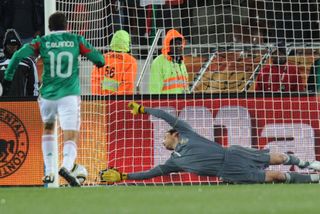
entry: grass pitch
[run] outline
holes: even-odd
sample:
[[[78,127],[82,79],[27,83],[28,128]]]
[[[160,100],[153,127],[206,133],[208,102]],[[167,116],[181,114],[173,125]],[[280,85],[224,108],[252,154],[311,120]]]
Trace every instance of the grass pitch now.
[[[24,188],[0,188],[0,214],[7,214],[93,214],[97,213],[102,214],[106,213],[111,214],[134,213],[167,214],[171,213],[178,214],[194,214],[206,214],[210,213],[225,214],[269,214],[273,213],[288,214],[320,214],[320,185],[314,184],[298,185],[276,184],[272,185],[266,184],[264,185],[224,185],[202,186],[119,186],[84,188],[67,188],[49,189],[36,187]]]

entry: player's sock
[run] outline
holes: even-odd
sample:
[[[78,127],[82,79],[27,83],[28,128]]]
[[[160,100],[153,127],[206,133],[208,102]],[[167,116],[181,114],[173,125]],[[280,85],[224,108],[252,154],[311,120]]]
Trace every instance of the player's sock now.
[[[54,166],[54,150],[56,142],[55,140],[55,136],[53,135],[43,135],[42,138],[42,150],[45,167],[45,175],[53,174]]]
[[[318,174],[310,174],[310,175],[312,182],[319,182],[320,180],[320,175]]]
[[[63,152],[63,162],[62,167],[66,168],[67,170],[71,171],[74,165],[75,160],[77,155],[77,146],[75,142],[71,141],[67,141],[64,143]]]
[[[319,182],[319,174],[303,174],[288,172],[290,173],[285,173],[286,178],[286,182],[289,183],[310,183]]]
[[[309,162],[300,160],[299,158],[293,155],[289,154],[284,154],[287,158],[287,159],[284,163],[284,165],[295,165],[299,167],[300,168],[304,168],[308,166],[309,166],[310,163]]]

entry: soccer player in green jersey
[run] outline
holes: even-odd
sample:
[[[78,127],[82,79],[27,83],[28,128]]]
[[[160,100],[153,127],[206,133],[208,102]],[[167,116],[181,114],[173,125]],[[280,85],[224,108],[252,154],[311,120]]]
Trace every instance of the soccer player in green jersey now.
[[[12,59],[6,71],[3,84],[4,88],[4,92],[9,88],[10,82],[13,78],[18,63],[24,58],[33,54],[40,55],[43,60],[44,66],[44,70],[42,76],[42,84],[38,101],[41,115],[44,125],[42,140],[42,148],[45,166],[45,175],[43,179],[43,183],[54,183],[53,160],[54,145],[56,144],[54,134],[54,126],[57,115],[63,132],[63,139],[64,143],[63,150],[63,161],[62,166],[59,171],[59,175],[63,177],[72,186],[80,186],[79,180],[70,173],[72,169],[77,155],[77,144],[80,127],[80,90],[78,60],[79,55],[85,56],[98,67],[104,66],[104,60],[103,55],[87,42],[83,36],[78,35],[67,32],[67,21],[64,13],[56,12],[49,17],[49,24],[50,34],[34,39],[31,43],[25,45],[13,55]]]

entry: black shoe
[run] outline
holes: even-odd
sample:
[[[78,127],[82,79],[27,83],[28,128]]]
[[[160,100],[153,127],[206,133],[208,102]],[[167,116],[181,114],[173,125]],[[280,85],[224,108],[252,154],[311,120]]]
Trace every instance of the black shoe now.
[[[55,179],[54,178],[54,174],[50,174],[45,176],[42,178],[43,183],[53,183]]]
[[[75,177],[70,174],[70,173],[66,168],[62,167],[59,171],[59,175],[63,177],[70,185],[70,186],[75,187],[79,187],[81,186],[79,180]]]

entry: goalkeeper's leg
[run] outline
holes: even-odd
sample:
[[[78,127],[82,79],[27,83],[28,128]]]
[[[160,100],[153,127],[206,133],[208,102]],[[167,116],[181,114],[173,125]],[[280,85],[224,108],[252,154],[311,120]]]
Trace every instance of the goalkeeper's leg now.
[[[318,161],[304,161],[295,156],[296,155],[281,153],[270,153],[270,165],[277,165],[281,164],[288,165],[295,165],[302,169],[306,168],[318,171],[320,171],[320,162]]]
[[[279,164],[288,165],[293,165],[297,166],[302,169],[308,167],[310,164],[310,162],[306,161],[304,161],[295,156],[291,154],[281,153],[270,153],[270,165],[281,165]]]
[[[268,182],[277,182],[296,183],[318,183],[320,179],[320,178],[319,174],[302,174],[291,172],[270,171],[266,171],[265,181]]]

